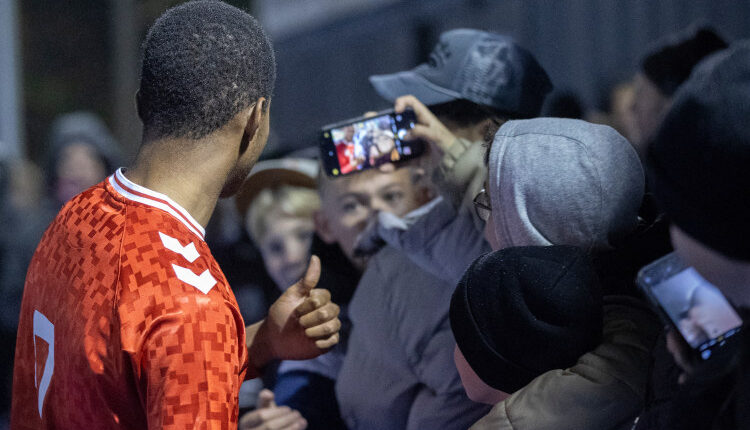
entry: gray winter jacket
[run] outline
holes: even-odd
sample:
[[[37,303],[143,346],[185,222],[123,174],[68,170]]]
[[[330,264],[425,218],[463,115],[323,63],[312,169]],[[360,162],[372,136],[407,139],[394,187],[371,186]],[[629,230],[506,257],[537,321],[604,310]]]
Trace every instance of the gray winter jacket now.
[[[482,161],[483,150],[480,144],[457,139],[450,152],[446,153],[437,172],[437,181],[446,195],[401,219],[381,212],[381,225],[373,225],[375,236],[382,231],[395,246],[386,246],[371,258],[350,304],[349,313],[353,326],[344,362],[337,379],[336,390],[342,416],[350,429],[419,429],[464,430],[489,411],[489,406],[473,402],[466,396],[453,360],[453,349],[455,345],[448,318],[450,299],[458,279],[471,261],[490,249],[471,215],[461,201],[465,195],[473,194],[486,175]],[[453,252],[457,244],[472,243],[459,256]],[[459,213],[470,216],[458,217]]]
[[[392,247],[385,247],[370,260],[349,307],[352,328],[346,355],[336,383],[336,393],[342,417],[351,430],[428,429],[454,430],[465,429],[489,411],[489,406],[472,402],[466,395],[453,361],[453,350],[455,343],[448,320],[448,310],[454,286],[445,282],[415,266],[406,255]]]

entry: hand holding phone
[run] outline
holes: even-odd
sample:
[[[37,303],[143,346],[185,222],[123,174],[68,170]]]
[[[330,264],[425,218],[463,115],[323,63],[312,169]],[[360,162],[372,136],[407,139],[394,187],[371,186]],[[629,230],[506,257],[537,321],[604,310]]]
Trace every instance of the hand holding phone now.
[[[416,118],[413,111],[407,110],[401,113],[390,111],[382,112],[374,116],[369,115],[326,126],[321,131],[321,139],[320,143],[321,157],[326,174],[330,176],[341,176],[390,163],[396,163],[415,158],[421,155],[424,151],[424,143],[418,140],[411,140],[407,138],[407,134],[415,125]]]
[[[689,349],[688,358],[683,359],[685,367],[691,367],[688,363],[704,363],[710,360],[716,364],[725,360],[714,358],[720,356],[729,359],[736,355],[737,334],[741,330],[743,322],[732,306],[716,287],[703,278],[695,269],[685,264],[674,252],[644,267],[638,274],[637,283],[658,310],[663,319],[673,328],[674,335],[680,334],[681,342]],[[680,349],[672,338],[671,349],[675,355]]]
[[[411,108],[416,117],[416,123],[413,128],[408,134],[411,138],[424,140],[433,144],[442,152],[447,151],[457,138],[424,104],[415,97],[411,95],[405,95],[395,100],[394,112],[401,112]]]

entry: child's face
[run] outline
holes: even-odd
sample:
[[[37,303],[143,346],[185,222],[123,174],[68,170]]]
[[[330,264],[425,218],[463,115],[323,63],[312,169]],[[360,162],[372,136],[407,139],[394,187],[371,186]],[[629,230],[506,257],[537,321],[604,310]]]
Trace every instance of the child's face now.
[[[288,216],[281,215],[273,211],[267,215],[266,232],[260,241],[259,246],[267,272],[279,288],[284,290],[302,277],[306,269],[310,256],[310,251],[314,229],[314,224],[311,218]]]
[[[510,395],[494,388],[483,382],[479,376],[474,371],[468,363],[456,344],[454,351],[454,361],[463,385],[469,399],[475,402],[493,405],[499,403]]]
[[[321,197],[322,201],[321,211],[316,215],[316,228],[320,237],[329,243],[338,243],[345,255],[361,269],[364,263],[354,258],[353,253],[357,236],[363,231],[369,221],[380,211],[392,213],[398,216],[402,216],[427,202],[428,193],[425,187],[414,182],[411,168],[401,168],[391,172],[382,172],[376,169],[371,169],[346,177],[330,179]]]

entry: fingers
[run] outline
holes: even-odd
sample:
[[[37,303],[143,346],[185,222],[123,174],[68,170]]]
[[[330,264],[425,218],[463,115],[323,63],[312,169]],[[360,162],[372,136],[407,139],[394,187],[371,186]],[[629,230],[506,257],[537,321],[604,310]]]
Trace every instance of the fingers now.
[[[415,113],[418,122],[423,123],[429,122],[434,116],[428,108],[415,97],[412,95],[406,95],[395,99],[394,110],[397,113],[401,113],[407,108],[411,108]]]
[[[378,167],[379,171],[383,173],[390,173],[395,171],[395,165],[392,163],[384,163]]]
[[[434,142],[440,138],[440,136],[436,134],[433,128],[420,124],[415,124],[413,128],[409,131],[406,137],[406,140],[411,140],[422,139],[430,142]]]
[[[692,372],[692,365],[686,353],[684,343],[672,329],[666,334],[666,345],[667,349],[671,354],[676,363],[685,373],[681,374],[679,378],[679,383],[684,383],[687,378],[687,375]]]
[[[306,336],[310,338],[316,339],[326,337],[326,338],[331,336],[339,331],[341,327],[341,321],[337,318],[325,323],[308,328],[305,331]]]
[[[295,310],[296,316],[301,317],[312,312],[317,309],[322,307],[331,302],[330,292],[325,289],[313,289],[308,296]]]
[[[276,406],[274,399],[274,393],[267,389],[262,389],[258,396],[257,407],[258,409],[272,407]]]
[[[323,339],[319,339],[315,341],[316,347],[322,350],[326,350],[331,348],[336,345],[339,341],[339,333],[335,333],[335,334],[327,338]]]
[[[291,410],[290,412],[268,420],[262,428],[270,430],[300,430],[306,428],[306,423],[303,417],[296,411]]]
[[[369,118],[377,116],[377,112],[373,111],[366,111],[363,116],[366,118]]]
[[[328,302],[322,306],[317,308],[311,312],[303,314],[299,319],[300,325],[304,328],[310,328],[327,323],[332,320],[337,319],[340,311],[339,306],[332,302]]]
[[[308,267],[305,274],[302,279],[293,285],[288,290],[289,293],[297,295],[299,297],[305,297],[313,290],[319,281],[321,270],[320,260],[317,256],[313,255],[310,260]]]
[[[259,409],[246,414],[240,419],[239,428],[245,430],[281,430],[302,429],[306,428],[307,423],[301,415],[297,411],[285,406],[280,407],[275,407]]]
[[[413,96],[408,95],[397,98],[393,109],[397,112],[401,112],[408,107],[414,111],[417,122],[407,135],[407,140],[411,140],[420,138],[436,145],[438,149],[445,151],[453,144],[455,137],[449,129],[423,104]]]

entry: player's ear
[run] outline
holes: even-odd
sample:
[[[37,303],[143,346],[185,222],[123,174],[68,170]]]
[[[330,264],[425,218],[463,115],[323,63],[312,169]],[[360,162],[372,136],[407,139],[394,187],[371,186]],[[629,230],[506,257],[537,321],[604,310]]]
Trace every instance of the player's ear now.
[[[258,155],[266,145],[267,133],[262,133],[264,121],[267,121],[268,109],[269,102],[266,98],[262,97],[244,111],[242,119],[244,122],[244,128],[239,148],[239,156],[241,157],[250,150]]]
[[[244,133],[251,142],[259,137],[259,133],[268,113],[268,109],[269,101],[264,97],[259,97],[254,104],[250,106],[246,121]]]
[[[327,217],[319,209],[313,213],[313,219],[315,227],[316,232],[323,241],[328,244],[332,244],[336,242],[335,238],[332,233]]]

